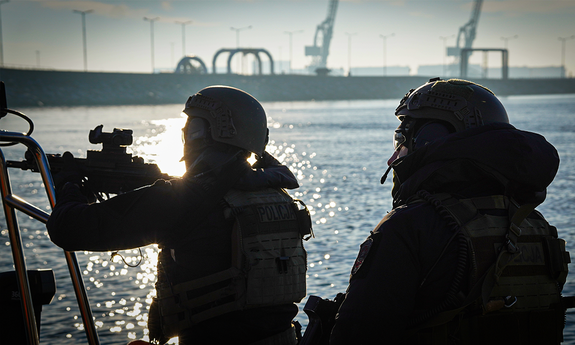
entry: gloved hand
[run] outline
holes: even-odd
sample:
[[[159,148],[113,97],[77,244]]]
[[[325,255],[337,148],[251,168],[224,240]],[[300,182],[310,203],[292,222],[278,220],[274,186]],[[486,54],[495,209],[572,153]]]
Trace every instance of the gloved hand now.
[[[161,322],[161,316],[158,303],[157,298],[153,298],[151,303],[149,312],[148,317],[148,321],[149,337],[152,344],[164,344],[168,342],[169,338],[164,333],[162,329]]]
[[[82,186],[83,176],[80,169],[74,160],[74,156],[68,151],[63,153],[62,157],[64,161],[64,165],[63,169],[59,172],[53,175],[53,178],[57,194],[63,187],[68,182],[76,184],[79,186]]]
[[[242,176],[235,187],[244,190],[254,190],[267,187],[293,189],[300,187],[297,179],[289,169],[289,168],[283,165],[275,158],[267,152],[264,152],[262,156],[254,164],[251,171]]]
[[[87,203],[92,203],[96,201],[96,197],[92,191],[86,185],[85,173],[82,168],[82,167],[77,164],[72,153],[66,151],[62,156],[64,163],[64,168],[53,176],[55,187],[57,200],[61,200],[63,195],[64,186],[69,183],[77,185],[81,193],[86,199]],[[72,189],[65,188],[67,191]]]
[[[274,166],[280,166],[281,164],[278,160],[265,150],[264,152],[260,158],[254,163],[252,167],[257,169],[258,168],[262,168]]]

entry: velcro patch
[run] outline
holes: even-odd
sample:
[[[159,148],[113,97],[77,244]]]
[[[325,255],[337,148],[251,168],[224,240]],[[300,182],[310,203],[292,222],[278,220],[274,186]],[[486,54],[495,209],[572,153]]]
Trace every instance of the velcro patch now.
[[[294,211],[290,204],[273,204],[269,205],[260,205],[256,206],[257,212],[261,223],[262,222],[269,222],[291,220],[295,220],[296,216]]]
[[[359,252],[357,257],[352,268],[351,275],[352,275],[356,274],[361,267],[365,260],[373,244],[373,238],[369,238],[361,244]]]

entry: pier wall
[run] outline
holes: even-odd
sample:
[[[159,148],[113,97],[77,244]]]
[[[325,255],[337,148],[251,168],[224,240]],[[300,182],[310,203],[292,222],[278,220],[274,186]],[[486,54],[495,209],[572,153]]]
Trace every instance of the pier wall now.
[[[184,103],[188,96],[209,85],[229,85],[245,90],[261,101],[357,100],[384,99],[399,99],[411,88],[417,87],[427,81],[429,77],[413,76],[391,77],[323,77],[304,75],[255,75],[251,76],[220,74],[193,75],[164,73],[157,74],[87,72],[40,70],[27,70],[0,68],[0,78],[6,85],[8,103],[9,107],[112,105],[159,104]],[[513,95],[554,94],[575,93],[575,79],[472,79],[502,96]]]

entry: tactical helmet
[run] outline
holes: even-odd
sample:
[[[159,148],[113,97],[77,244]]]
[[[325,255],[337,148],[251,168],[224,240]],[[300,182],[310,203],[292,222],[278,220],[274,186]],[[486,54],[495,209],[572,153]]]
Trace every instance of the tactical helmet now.
[[[466,80],[452,79],[445,81],[435,77],[425,84],[416,89],[412,89],[404,96],[396,110],[395,114],[402,123],[395,131],[394,138],[394,145],[397,151],[402,144],[411,152],[433,141],[454,132],[459,132],[470,128],[482,126],[489,123],[500,122],[509,123],[507,114],[502,104],[490,90],[478,84]]]
[[[483,86],[469,81],[458,79],[442,80],[435,78],[416,89],[412,89],[404,96],[396,110],[395,114],[401,121],[406,117],[414,119],[420,119],[444,121],[452,125],[455,131],[459,132],[470,128],[477,127],[496,122],[510,123],[505,109],[493,92]]]
[[[261,104],[251,95],[239,89],[233,87],[217,85],[204,88],[194,95],[190,96],[185,105],[183,112],[188,115],[189,119],[202,118],[209,123],[211,138],[215,141],[241,148],[254,153],[261,157],[265,149],[268,139],[267,119],[266,114]]]

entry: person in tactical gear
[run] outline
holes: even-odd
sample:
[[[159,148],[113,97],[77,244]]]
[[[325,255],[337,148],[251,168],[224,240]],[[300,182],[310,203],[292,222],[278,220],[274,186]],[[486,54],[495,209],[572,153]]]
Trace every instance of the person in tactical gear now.
[[[547,186],[553,181],[559,166],[559,157],[554,147],[541,135],[516,129],[511,125],[504,107],[491,90],[470,81],[452,79],[447,81],[436,78],[406,94],[394,113],[401,122],[394,134],[395,150],[388,162],[389,168],[383,178],[393,169],[393,208],[363,242],[351,271],[350,281],[331,333],[330,344],[559,344],[562,339],[566,301],[560,294],[567,275],[568,254],[556,230],[534,208],[544,200]]]
[[[78,183],[67,182],[58,193],[58,201],[47,224],[51,241],[66,250],[113,251],[155,244],[160,248],[155,298],[150,308],[148,325],[151,343],[161,344],[178,335],[180,344],[296,344],[296,337],[292,321],[298,311],[296,304],[306,295],[306,254],[301,239],[311,233],[311,221],[305,205],[299,206],[285,190],[299,187],[297,180],[290,170],[265,151],[268,135],[266,114],[261,104],[245,91],[225,86],[211,86],[203,89],[188,99],[183,111],[188,117],[183,133],[186,172],[183,178],[157,181],[152,185],[113,197],[103,202],[88,204]],[[253,152],[258,160],[251,167],[247,160]]]

